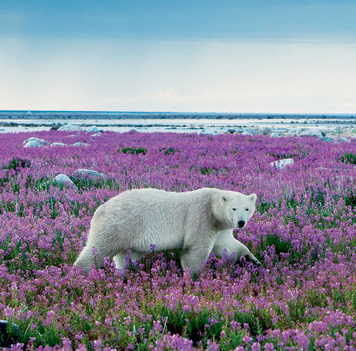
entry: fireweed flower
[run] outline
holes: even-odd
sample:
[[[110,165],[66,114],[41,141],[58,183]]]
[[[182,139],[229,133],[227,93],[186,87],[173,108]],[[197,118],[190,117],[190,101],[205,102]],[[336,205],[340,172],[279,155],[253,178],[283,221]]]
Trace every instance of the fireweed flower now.
[[[10,307],[6,307],[4,310],[5,317],[8,318],[12,317],[14,313],[14,310]]]
[[[271,139],[267,136],[174,134],[170,133],[104,133],[96,138],[84,132],[77,134],[51,131],[30,133],[49,142],[62,142],[69,145],[79,142],[90,144],[84,148],[23,148],[23,141],[29,138],[28,133],[1,134],[0,193],[0,317],[18,325],[20,333],[19,345],[11,348],[45,349],[123,349],[147,347],[154,349],[190,350],[211,348],[245,350],[303,349],[354,349],[356,345],[355,321],[356,285],[356,225],[355,164],[342,161],[344,154],[356,154],[356,140],[346,143],[326,143],[312,137],[287,137]],[[205,186],[237,191],[247,194],[254,192],[258,195],[256,212],[244,230],[234,231],[234,235],[256,255],[263,264],[259,269],[242,259],[241,266],[225,257],[219,260],[211,254],[197,281],[180,268],[180,252],[156,253],[155,247],[136,264],[130,264],[124,276],[117,271],[108,257],[102,270],[92,270],[86,277],[73,263],[86,241],[91,219],[97,207],[120,192],[130,189],[151,187],[178,192],[197,189]],[[62,172],[72,179],[78,190],[52,184],[51,179]],[[78,168],[96,170],[106,176],[105,180],[78,176]],[[278,170],[270,167],[270,162],[289,157],[294,159],[294,165]],[[124,152],[125,148],[131,148],[134,153]],[[139,147],[147,150],[139,153]]]

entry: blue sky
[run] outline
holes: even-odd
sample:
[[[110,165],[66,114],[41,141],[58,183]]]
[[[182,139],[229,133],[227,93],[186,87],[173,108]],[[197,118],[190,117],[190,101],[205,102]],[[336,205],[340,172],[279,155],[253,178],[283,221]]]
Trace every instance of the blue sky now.
[[[276,113],[356,113],[356,1],[281,1],[141,0],[96,0],[58,1],[54,0],[0,1],[0,109],[143,111],[164,111]]]

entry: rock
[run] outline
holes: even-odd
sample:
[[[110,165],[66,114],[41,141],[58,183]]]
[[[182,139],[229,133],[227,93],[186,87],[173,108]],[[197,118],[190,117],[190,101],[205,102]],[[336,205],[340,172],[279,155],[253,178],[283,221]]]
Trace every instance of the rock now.
[[[332,138],[328,136],[324,136],[319,139],[322,141],[329,142],[333,142],[333,138]]]
[[[321,131],[317,129],[310,129],[303,131],[298,135],[301,136],[311,136],[321,138],[323,137],[323,135]]]
[[[273,133],[269,136],[272,138],[277,138],[280,136],[276,133]]]
[[[333,129],[333,133],[334,132],[338,134],[342,133],[343,132],[343,128],[339,126],[337,126],[337,127]]]
[[[30,137],[30,138],[23,141],[23,144],[25,144],[31,141],[37,141],[42,144],[49,144],[48,142],[43,139],[38,138],[34,137]]]
[[[94,177],[106,178],[103,174],[94,170],[82,169],[78,169],[75,173],[81,176]]]
[[[66,146],[68,145],[63,143],[57,142],[55,142],[50,145],[52,147],[59,146],[64,147],[62,146]]]
[[[267,127],[263,128],[262,127],[259,131],[259,134],[265,135],[269,135],[271,132],[272,131],[271,128]]]
[[[23,142],[25,148],[35,147],[39,147],[46,146],[50,143],[46,141],[45,140],[33,137],[31,137]]]
[[[42,144],[41,144],[38,142],[34,140],[33,140],[31,141],[30,141],[23,146],[26,148],[37,147],[41,147],[44,145]]]
[[[78,125],[70,124],[65,125],[62,126],[57,130],[62,131],[81,131],[84,129]]]
[[[96,133],[100,132],[98,128],[95,126],[90,126],[92,127],[88,127],[84,130],[87,132],[96,132]]]
[[[287,165],[291,165],[294,164],[294,160],[290,158],[286,159],[283,159],[276,161],[270,163],[270,166],[279,169],[284,169]]]
[[[99,133],[92,134],[91,136],[94,137],[101,136],[101,135],[100,131]]]
[[[17,340],[19,332],[18,326],[16,324],[12,324],[13,332],[11,336],[9,334],[9,325],[8,321],[4,320],[0,320],[0,347],[9,347],[17,342]]]
[[[89,146],[89,144],[80,142],[78,142],[74,144],[72,145],[76,147],[85,146]]]
[[[53,182],[60,185],[71,187],[77,190],[77,188],[70,178],[66,175],[64,174],[60,174],[53,178],[52,182]]]
[[[351,141],[349,139],[343,138],[338,139],[343,142],[345,142],[350,143]]]
[[[258,134],[258,130],[254,128],[252,128],[248,127],[244,129],[243,134],[246,135],[256,135]]]

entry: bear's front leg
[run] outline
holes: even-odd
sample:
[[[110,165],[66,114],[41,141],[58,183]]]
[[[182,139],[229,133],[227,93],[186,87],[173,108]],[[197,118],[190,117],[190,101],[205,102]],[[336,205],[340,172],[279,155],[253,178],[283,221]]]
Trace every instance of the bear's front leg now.
[[[200,268],[205,264],[211,251],[211,247],[207,248],[197,247],[189,247],[189,248],[185,250],[182,256],[181,261],[181,262],[183,269],[188,268],[189,268],[191,274],[194,279],[198,276]]]
[[[214,244],[212,251],[216,256],[221,258],[225,249],[229,258],[234,254],[236,255],[236,259],[240,259],[242,255],[249,258],[253,262],[258,265],[262,265],[259,261],[249,250],[246,246],[239,241],[234,238],[232,230],[221,231]]]

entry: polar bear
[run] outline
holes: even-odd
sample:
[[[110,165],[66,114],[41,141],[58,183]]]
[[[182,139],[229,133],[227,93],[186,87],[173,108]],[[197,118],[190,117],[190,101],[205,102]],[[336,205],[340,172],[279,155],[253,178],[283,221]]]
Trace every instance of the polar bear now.
[[[104,257],[112,257],[118,269],[124,270],[128,249],[132,259],[139,259],[143,255],[151,251],[152,244],[157,251],[177,249],[184,249],[181,261],[183,268],[189,268],[192,275],[196,276],[212,251],[217,256],[221,258],[225,249],[229,256],[235,255],[238,260],[241,256],[246,256],[256,264],[260,264],[256,257],[251,253],[247,247],[233,237],[233,228],[243,229],[255,211],[256,194],[252,194],[247,196],[237,192],[207,188],[179,193],[147,188],[126,191],[112,198],[97,208],[93,216],[86,244],[75,263],[76,266],[83,267],[85,272],[90,271],[92,264],[98,268],[103,267]]]

